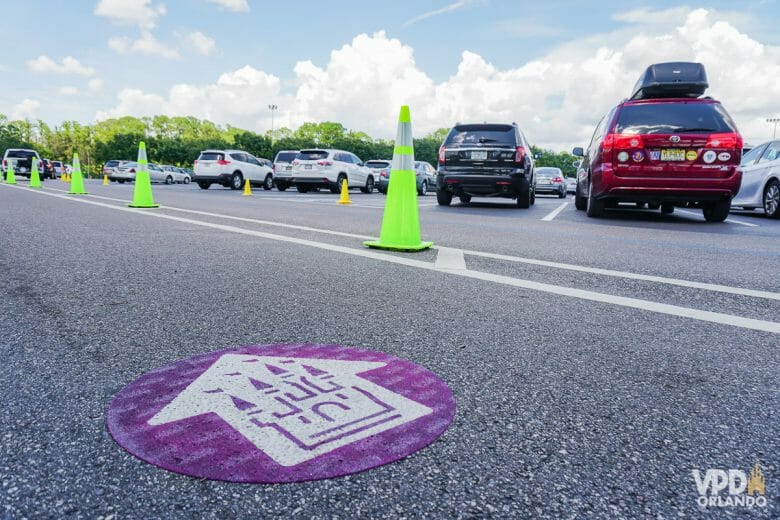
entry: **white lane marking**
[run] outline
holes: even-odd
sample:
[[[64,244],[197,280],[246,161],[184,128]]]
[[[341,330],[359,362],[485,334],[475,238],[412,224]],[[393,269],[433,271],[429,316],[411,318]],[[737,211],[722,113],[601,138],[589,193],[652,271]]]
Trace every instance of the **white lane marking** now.
[[[780,300],[780,293],[692,281],[591,267],[498,254],[469,250],[465,250],[461,253],[495,259],[587,273],[652,282],[737,295],[776,300]],[[361,239],[374,239],[374,237],[341,232],[262,220],[245,218],[174,207],[162,206],[163,209],[169,209],[177,211],[225,219],[255,223],[280,227]],[[119,199],[94,195],[89,196],[92,197],[127,202],[123,199]],[[435,250],[443,246],[433,246]],[[54,190],[66,193],[66,190]]]
[[[565,202],[561,204],[561,205],[541,219],[543,221],[551,221],[570,203],[566,202]]]
[[[780,323],[749,318],[632,298],[612,295],[585,290],[559,286],[471,270],[446,271],[446,275],[467,277],[542,292],[637,309],[713,323],[731,325],[737,327],[780,334]],[[250,236],[305,246],[422,269],[436,271],[435,264],[398,256],[375,252],[371,250],[357,249],[291,237],[169,215],[155,211],[113,205],[82,198],[78,198],[41,191],[31,190],[23,187],[4,184],[0,186],[7,186],[34,194],[38,194],[144,216],[168,220]]]
[[[548,261],[498,254],[476,251],[464,250],[465,254],[495,259],[561,269],[629,279],[647,281],[724,293],[776,300],[780,300],[780,293],[714,284],[635,273],[598,268]]]
[[[760,227],[759,225],[732,219],[733,218],[727,218],[724,222],[741,225],[749,227]],[[676,211],[683,213],[700,217],[703,216],[699,213],[687,210],[677,208]]]
[[[439,246],[437,256],[435,263],[435,267],[437,270],[448,271],[461,271],[467,269],[463,252],[463,250]]]

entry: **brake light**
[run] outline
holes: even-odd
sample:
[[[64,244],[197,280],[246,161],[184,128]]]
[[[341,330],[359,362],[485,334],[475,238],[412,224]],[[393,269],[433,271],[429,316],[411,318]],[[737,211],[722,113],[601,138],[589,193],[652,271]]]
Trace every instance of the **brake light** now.
[[[217,159],[217,164],[222,166],[230,164],[230,161],[225,160],[223,159],[219,159],[218,161]]]
[[[272,169],[275,174],[276,171],[276,165],[274,162],[272,165]]]
[[[642,136],[629,134],[607,134],[602,143],[602,151],[606,153],[614,149],[617,150],[644,149],[644,145]]]
[[[523,163],[525,159],[527,152],[524,146],[517,146],[516,149],[515,159],[515,163]]]
[[[710,135],[705,146],[708,148],[722,148],[737,149],[741,150],[743,147],[743,139],[741,135],[737,133],[719,133]]]
[[[7,165],[7,160],[5,159],[3,159],[3,167],[6,167]]]
[[[439,150],[438,159],[438,160],[440,164],[445,164],[446,162],[446,149],[444,145],[442,145]]]
[[[559,183],[563,182],[563,178],[558,176],[552,178],[552,182],[555,183]]]
[[[136,172],[135,168],[132,168],[128,171],[131,173],[136,173]]]
[[[197,166],[198,162],[197,158],[196,160],[194,160],[193,166]]]
[[[330,161],[318,161],[317,164],[321,166],[332,166],[334,162]]]
[[[301,163],[297,160],[293,160],[292,165],[294,166],[299,164]]]

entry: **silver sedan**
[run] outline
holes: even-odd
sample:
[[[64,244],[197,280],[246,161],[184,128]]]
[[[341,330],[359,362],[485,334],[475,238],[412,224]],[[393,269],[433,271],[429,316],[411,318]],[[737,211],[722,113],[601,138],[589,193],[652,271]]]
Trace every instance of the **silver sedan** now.
[[[761,207],[769,218],[780,218],[780,140],[764,143],[754,148],[744,155],[741,163],[743,174],[741,186],[739,191],[732,201],[730,206],[750,210]]]

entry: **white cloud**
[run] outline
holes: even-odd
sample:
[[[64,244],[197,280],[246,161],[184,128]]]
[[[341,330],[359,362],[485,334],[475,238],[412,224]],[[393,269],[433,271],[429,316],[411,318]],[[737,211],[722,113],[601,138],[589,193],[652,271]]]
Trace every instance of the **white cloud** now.
[[[306,60],[295,64],[296,90],[288,94],[281,91],[279,78],[248,66],[221,76],[214,85],[178,84],[164,96],[133,90],[122,90],[117,107],[101,112],[100,116],[169,114],[193,115],[260,131],[270,128],[267,103],[279,104],[276,125],[294,127],[306,121],[339,121],[349,128],[366,131],[374,137],[393,138],[400,104],[411,105],[415,135],[421,135],[441,127],[449,127],[457,121],[517,121],[533,144],[560,150],[586,144],[598,120],[613,106],[628,95],[637,78],[648,64],[664,61],[700,61],[707,67],[711,88],[708,94],[722,101],[747,140],[755,143],[769,136],[764,117],[780,113],[780,47],[759,43],[710,11],[692,10],[673,28],[654,31],[626,31],[574,40],[516,68],[500,69],[478,54],[463,51],[457,71],[445,81],[435,83],[415,62],[413,49],[382,33],[357,35],[350,43],[331,53],[328,63],[320,66]]]
[[[103,85],[103,80],[100,78],[94,78],[90,80],[89,80],[87,84],[88,90],[93,93],[98,92],[102,89]]]
[[[203,55],[208,55],[215,48],[215,40],[212,38],[200,32],[196,31],[188,34],[186,38],[187,43],[199,53]]]
[[[73,86],[63,86],[58,89],[59,94],[68,96],[77,95],[79,91],[77,87]]]
[[[458,0],[442,8],[426,12],[419,15],[415,16],[404,22],[402,26],[406,27],[414,24],[429,18],[453,12],[477,5],[484,4],[484,0]]]
[[[10,114],[10,120],[30,119],[34,118],[41,105],[41,103],[37,100],[26,98],[21,102],[14,106]]]
[[[95,68],[84,66],[76,59],[71,56],[67,56],[62,59],[60,64],[46,55],[41,55],[37,58],[26,62],[29,70],[40,73],[52,73],[65,75],[70,74],[86,76],[90,76],[95,74]]]
[[[177,50],[168,46],[156,39],[152,33],[148,31],[142,31],[141,37],[135,40],[125,37],[114,37],[109,39],[108,44],[111,49],[120,54],[126,55],[129,54],[146,54],[166,58],[176,58],[180,55]]]
[[[210,2],[218,5],[225,9],[230,11],[241,12],[246,12],[250,10],[247,0],[207,0]]]
[[[152,0],[100,0],[97,5],[94,11],[94,15],[105,17],[116,23],[124,25],[137,25],[140,29],[150,30],[155,27],[156,23],[158,17],[166,14],[166,7],[162,4],[152,5]]]

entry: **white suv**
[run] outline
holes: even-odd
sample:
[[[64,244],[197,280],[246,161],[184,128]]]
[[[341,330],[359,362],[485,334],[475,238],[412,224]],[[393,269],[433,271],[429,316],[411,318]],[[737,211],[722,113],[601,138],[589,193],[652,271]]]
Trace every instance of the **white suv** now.
[[[201,189],[208,189],[211,185],[216,183],[235,190],[240,190],[243,186],[246,178],[252,186],[261,186],[266,190],[270,190],[273,186],[273,171],[269,166],[250,154],[239,150],[206,150],[201,152],[198,158],[194,163],[192,181],[197,183]]]
[[[362,161],[355,155],[346,151],[330,149],[309,149],[300,151],[293,163],[290,184],[296,186],[298,191],[304,193],[314,188],[326,187],[330,189],[332,193],[339,193],[343,180],[346,179],[350,188],[358,187],[365,193],[373,193],[375,180],[372,171],[364,166]]]
[[[290,186],[290,178],[292,175],[292,164],[299,152],[298,150],[283,150],[278,152],[273,162],[274,179],[276,187],[279,191],[284,191]]]

